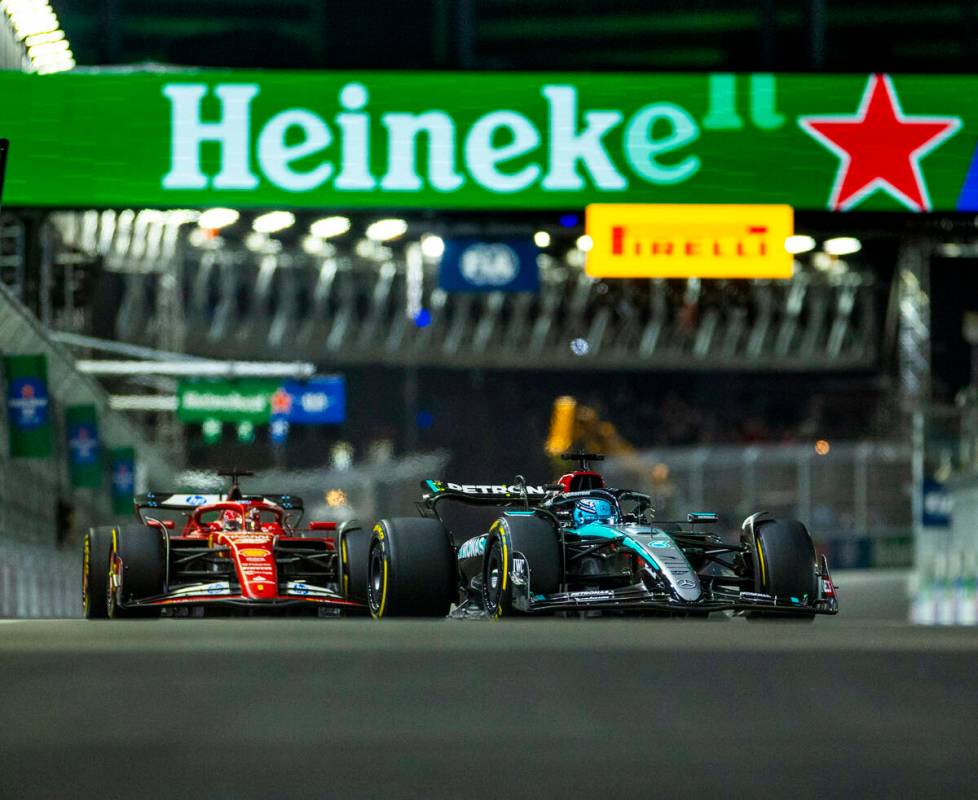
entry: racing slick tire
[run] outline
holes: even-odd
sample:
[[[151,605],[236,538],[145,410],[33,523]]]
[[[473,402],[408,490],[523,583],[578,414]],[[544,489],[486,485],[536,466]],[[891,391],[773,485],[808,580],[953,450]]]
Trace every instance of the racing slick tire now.
[[[527,565],[530,592],[534,595],[550,595],[559,589],[561,570],[561,550],[554,525],[543,518],[532,516],[503,516],[492,525],[483,560],[483,602],[486,613],[495,619],[520,613],[514,605],[514,584],[512,578],[515,552],[521,554]]]
[[[109,558],[112,541],[112,527],[90,528],[83,540],[82,598],[83,612],[86,619],[107,619],[108,572]]]
[[[153,527],[143,526],[122,526],[112,529],[110,564],[117,556],[121,562],[120,585],[118,591],[107,592],[107,615],[110,619],[127,618],[159,618],[160,607],[126,608],[121,604],[162,594],[165,590],[166,568],[166,550],[162,532]]]
[[[454,550],[450,543],[448,532],[440,520],[425,518],[397,518],[379,521],[371,533],[367,566],[367,601],[371,615],[376,619],[391,617],[446,617],[458,595],[458,575]]]
[[[371,533],[363,530],[358,523],[343,523],[339,529],[337,539],[340,555],[342,574],[342,592],[347,599],[366,603],[367,595],[367,574],[369,551],[371,540]]]
[[[754,591],[784,598],[796,597],[812,604],[818,596],[818,581],[816,556],[813,542],[809,533],[803,524],[796,520],[762,519],[754,523],[753,530],[753,540],[751,544],[754,564]],[[802,621],[814,621],[815,613],[810,611],[786,612],[758,612],[747,613],[748,619],[776,619]]]

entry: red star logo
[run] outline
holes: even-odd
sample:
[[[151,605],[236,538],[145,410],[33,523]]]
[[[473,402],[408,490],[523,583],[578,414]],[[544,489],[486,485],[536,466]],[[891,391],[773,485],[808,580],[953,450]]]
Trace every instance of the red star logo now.
[[[292,402],[292,396],[281,387],[271,396],[271,405],[272,413],[276,415],[284,415],[290,413]]]
[[[955,133],[962,125],[959,117],[908,116],[904,114],[891,79],[886,75],[873,75],[869,79],[857,112],[851,116],[812,116],[798,118],[803,129],[840,158],[840,163],[828,204],[831,210],[848,210],[877,190],[883,190],[914,211],[930,210],[931,203],[919,164],[920,159]]]

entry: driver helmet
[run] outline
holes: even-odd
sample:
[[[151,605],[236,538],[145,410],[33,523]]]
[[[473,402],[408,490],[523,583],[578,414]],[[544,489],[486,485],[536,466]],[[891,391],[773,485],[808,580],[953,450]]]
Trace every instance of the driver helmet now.
[[[574,524],[580,526],[595,522],[613,522],[615,516],[612,503],[606,499],[596,498],[583,498],[575,502],[573,513]]]
[[[261,531],[261,511],[257,508],[252,508],[247,513],[245,525],[248,531]]]
[[[230,510],[224,510],[222,517],[222,529],[225,531],[237,531],[241,530],[241,524],[239,516],[237,512]]]

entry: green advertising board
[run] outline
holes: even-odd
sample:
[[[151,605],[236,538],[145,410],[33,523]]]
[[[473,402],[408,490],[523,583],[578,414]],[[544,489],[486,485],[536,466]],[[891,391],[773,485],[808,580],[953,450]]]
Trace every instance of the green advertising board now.
[[[978,166],[972,169],[978,137],[978,78],[964,75],[932,76],[717,74],[324,73],[177,70],[166,72],[75,72],[52,76],[0,74],[0,136],[11,139],[7,203],[22,206],[265,207],[352,208],[571,209],[595,202],[690,203],[785,203],[800,209],[859,210],[978,210]]]
[[[204,423],[209,421],[257,424],[268,423],[272,414],[273,396],[282,382],[259,379],[220,380],[200,379],[188,379],[179,381],[177,393],[178,398],[177,415],[182,422],[195,423]]]

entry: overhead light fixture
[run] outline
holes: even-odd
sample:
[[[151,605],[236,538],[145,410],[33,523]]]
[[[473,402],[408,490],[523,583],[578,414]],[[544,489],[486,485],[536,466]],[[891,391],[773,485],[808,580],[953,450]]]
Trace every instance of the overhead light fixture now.
[[[175,412],[178,408],[178,399],[176,395],[110,395],[109,400],[109,407],[114,410],[156,412]]]
[[[428,234],[422,237],[420,241],[422,253],[425,257],[432,259],[438,259],[443,255],[445,248],[444,240],[440,236]]]
[[[536,246],[540,248],[547,248],[551,243],[551,235],[546,231],[541,230],[534,233],[533,240]]]
[[[314,236],[324,239],[332,238],[347,233],[351,227],[351,223],[348,218],[341,216],[330,216],[314,221],[310,226],[310,233]]]
[[[74,366],[84,374],[108,376],[149,375],[160,375],[176,377],[282,377],[307,378],[315,373],[315,365],[308,362],[264,362],[201,360],[77,360]]]
[[[585,234],[579,237],[576,242],[577,249],[585,253],[591,251],[594,242],[590,236]]]
[[[813,237],[806,235],[792,235],[785,238],[785,250],[790,254],[801,254],[813,250],[817,244]]]
[[[839,256],[850,255],[859,252],[862,248],[860,240],[853,237],[834,237],[826,240],[823,244],[824,251],[830,255]]]
[[[295,216],[292,212],[286,211],[271,211],[257,217],[253,220],[252,227],[255,232],[267,234],[277,233],[290,227],[295,224]]]
[[[267,235],[259,232],[251,231],[244,238],[245,247],[249,250],[255,252],[261,252],[267,247],[269,240]]]
[[[373,223],[367,228],[365,233],[367,238],[373,241],[384,242],[403,236],[407,232],[408,226],[406,221],[402,219],[391,218],[389,219],[382,219]]]
[[[197,221],[199,227],[203,229],[214,230],[220,229],[233,224],[239,219],[240,215],[237,210],[225,208],[212,208],[203,211]]]
[[[812,262],[812,266],[818,271],[823,272],[827,272],[831,270],[834,263],[837,263],[834,258],[825,252],[820,251],[814,253],[811,260]]]
[[[301,243],[301,247],[306,254],[314,256],[325,255],[328,251],[333,249],[333,245],[328,245],[323,238],[311,234],[302,238]]]
[[[40,74],[48,74],[70,70],[76,65],[68,40],[48,0],[5,0],[0,4],[0,8],[5,13],[16,38],[25,49],[30,65],[30,71]]]

